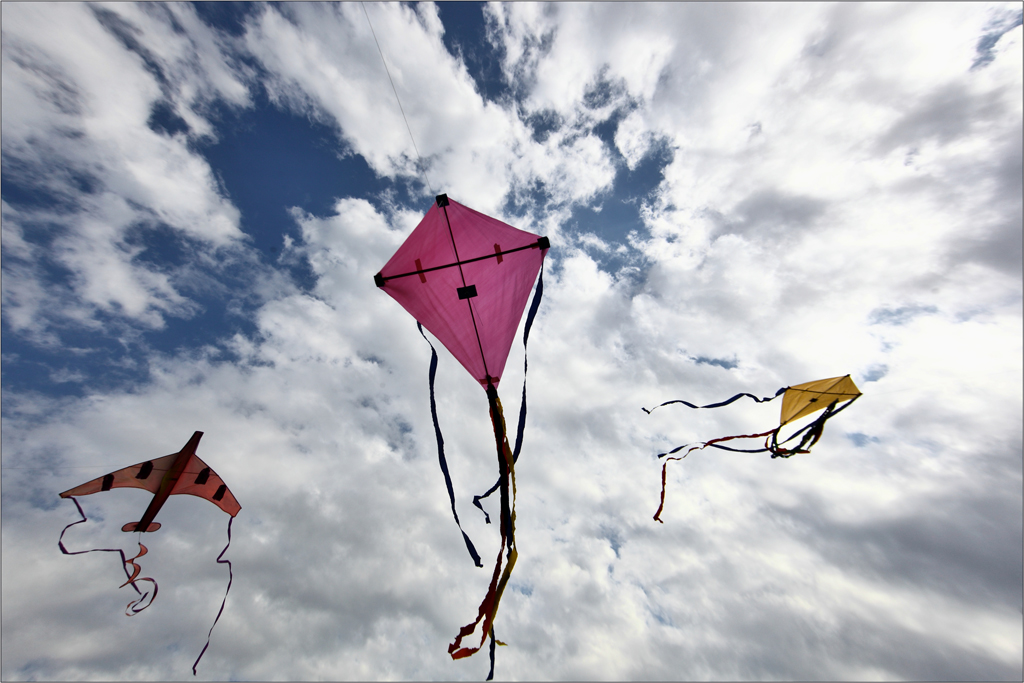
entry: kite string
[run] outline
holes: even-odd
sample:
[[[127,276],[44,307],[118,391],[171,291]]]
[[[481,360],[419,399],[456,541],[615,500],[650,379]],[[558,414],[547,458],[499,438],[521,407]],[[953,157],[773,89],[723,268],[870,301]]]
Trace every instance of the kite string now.
[[[362,8],[383,63],[388,77],[391,84],[408,131],[418,160],[418,167],[423,176],[428,188],[432,195],[435,194],[426,172],[426,168],[418,149],[409,123],[400,100],[398,93],[378,40],[367,12],[364,3],[360,2]]]

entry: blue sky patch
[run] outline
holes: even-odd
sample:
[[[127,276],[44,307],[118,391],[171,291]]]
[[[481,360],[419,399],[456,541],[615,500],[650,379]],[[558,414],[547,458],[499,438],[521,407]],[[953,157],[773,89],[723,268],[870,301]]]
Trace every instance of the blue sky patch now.
[[[1002,16],[993,19],[988,26],[988,31],[979,38],[976,48],[976,57],[970,68],[972,71],[983,68],[995,60],[994,48],[1002,36],[1013,29],[1024,24],[1024,11],[1017,10],[1016,12],[1008,12]]]
[[[921,315],[938,313],[938,308],[931,305],[926,306],[922,305],[908,305],[895,308],[878,308],[872,311],[869,315],[870,324],[876,325],[881,324],[899,326],[905,325]]]
[[[704,364],[721,367],[728,370],[735,369],[738,365],[738,361],[734,359],[731,360],[727,359],[722,359],[703,357],[697,357],[693,359],[697,365]]]
[[[461,625],[472,621],[492,575],[468,559],[439,466],[427,376],[431,353],[401,305],[375,289],[372,278],[434,201],[412,163],[411,128],[431,181],[469,207],[550,233],[544,297],[530,334],[529,413],[516,472],[518,561],[497,619],[496,679],[851,679],[1018,680],[1022,560],[1020,390],[1020,364],[1021,10],[1018,4],[420,3],[50,3],[2,2],[2,348],[3,550],[5,558],[2,678],[174,680],[187,676],[228,582],[224,512],[197,499],[169,507],[141,565],[162,587],[151,614],[126,623],[117,557],[59,558],[56,535],[78,514],[57,492],[180,447],[195,429],[206,431],[199,453],[244,505],[233,526],[234,587],[198,675],[213,679],[484,679],[488,653],[453,662],[447,650]],[[647,409],[675,397],[699,404],[851,372],[866,397],[831,421],[813,454],[784,459],[701,448],[679,461],[657,455],[673,447],[774,427],[779,408],[741,400],[721,410]],[[459,516],[483,557],[499,553],[500,525],[469,508],[499,471],[485,392],[441,347],[435,400]],[[93,523],[72,528],[64,539],[77,548],[96,538],[136,552],[138,537],[119,531],[140,509],[102,492],[83,501]],[[500,389],[510,436],[518,423],[524,361],[521,332],[513,342]],[[827,571],[836,581],[778,581],[780,556],[794,578]],[[867,575],[883,608],[866,610],[858,590]],[[984,487],[965,486],[961,471],[983,474]],[[892,497],[893,477],[915,483]],[[760,448],[762,437],[729,444]]]
[[[880,442],[879,438],[861,433],[848,433],[844,435],[858,448],[864,448],[871,444]]]

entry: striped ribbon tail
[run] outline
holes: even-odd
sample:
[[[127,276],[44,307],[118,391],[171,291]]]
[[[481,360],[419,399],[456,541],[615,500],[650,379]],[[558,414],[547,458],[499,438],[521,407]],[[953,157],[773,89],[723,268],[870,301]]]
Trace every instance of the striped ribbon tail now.
[[[662,476],[661,498],[659,507],[654,516],[653,519],[661,523],[664,523],[660,516],[663,510],[665,501],[667,470],[668,461],[678,460],[682,459],[695,450],[700,450],[708,446],[717,447],[718,443],[735,439],[770,437],[778,432],[778,428],[768,432],[751,435],[738,435],[723,437],[699,444],[691,446],[683,455],[666,458],[663,463]],[[684,445],[666,453],[659,454],[658,458],[675,453],[687,446]],[[748,451],[751,452],[762,452],[768,449],[760,449],[757,451]]]
[[[147,550],[143,544],[139,543],[140,551],[135,557],[129,560],[121,549],[115,548],[101,548],[79,551],[69,551],[63,543],[63,538],[67,530],[72,526],[89,521],[75,496],[67,496],[75,505],[81,519],[68,525],[62,530],[58,542],[58,547],[64,555],[77,555],[95,552],[116,552],[120,556],[127,581],[118,588],[131,585],[140,597],[126,605],[126,616],[134,616],[148,607],[154,600],[158,592],[158,585],[156,581],[149,577],[136,578],[142,569],[133,561],[146,554]],[[136,584],[140,581],[147,581],[153,584],[153,592],[151,597],[148,592],[143,593]],[[134,573],[129,573],[128,566],[132,565],[135,569]],[[148,596],[149,600],[142,604]]]
[[[501,403],[493,386],[488,386],[488,394],[499,459],[499,489],[501,493],[501,543],[488,590],[478,609],[478,615],[474,621],[461,628],[454,642],[448,646],[449,653],[453,659],[465,658],[479,651],[493,631],[493,625],[502,596],[516,562],[518,555],[515,545],[515,512],[514,508],[515,490],[514,461],[505,433],[505,425]],[[472,634],[482,623],[480,643],[475,646],[462,646],[463,639]],[[503,568],[503,556],[508,548]]]

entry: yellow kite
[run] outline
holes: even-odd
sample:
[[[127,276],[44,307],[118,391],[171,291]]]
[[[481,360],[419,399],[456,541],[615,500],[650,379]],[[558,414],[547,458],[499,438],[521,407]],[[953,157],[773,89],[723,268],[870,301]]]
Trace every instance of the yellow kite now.
[[[850,375],[819,380],[782,388],[772,397],[760,398],[748,393],[740,393],[722,402],[701,406],[682,400],[669,401],[649,410],[642,408],[648,414],[656,408],[675,403],[680,403],[694,409],[723,407],[746,395],[759,403],[771,401],[779,395],[783,396],[779,426],[769,431],[758,434],[727,436],[691,446],[683,455],[666,458],[663,465],[661,503],[653,519],[662,522],[660,515],[664,507],[667,465],[669,461],[685,458],[690,452],[710,446],[724,450],[753,453],[770,452],[772,458],[787,458],[798,453],[808,453],[821,437],[825,422],[833,416],[847,407],[862,394],[850,377]],[[823,409],[823,414],[781,442],[777,438],[784,425]],[[721,445],[721,442],[743,438],[757,438],[766,437],[765,447],[758,449],[739,449]],[[665,453],[658,454],[659,458],[673,455],[690,445],[686,444]],[[788,449],[782,445],[800,437],[797,445]]]

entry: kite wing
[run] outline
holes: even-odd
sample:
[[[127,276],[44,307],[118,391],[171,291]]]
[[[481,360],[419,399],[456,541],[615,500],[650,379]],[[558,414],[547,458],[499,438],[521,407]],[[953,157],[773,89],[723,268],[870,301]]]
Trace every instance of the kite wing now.
[[[138,488],[157,494],[181,453],[180,452],[133,465],[102,476],[59,494],[63,498],[88,495],[123,487]],[[168,495],[184,494],[197,496],[209,501],[231,516],[235,517],[242,508],[222,479],[193,452],[170,489]]]
[[[825,379],[805,383],[793,386],[787,388],[783,397],[780,425],[784,425],[799,418],[825,408],[834,403],[847,401],[859,397],[861,393],[852,380],[849,374],[845,376]]]
[[[197,456],[193,454],[171,492],[171,495],[181,494],[197,496],[212,503],[234,518],[242,508],[221,478]]]
[[[107,474],[68,490],[59,494],[61,498],[68,498],[74,496],[82,496],[117,488],[127,487],[143,489],[155,494],[159,489],[163,473],[169,470],[179,453],[175,453],[166,456],[136,464]]]

